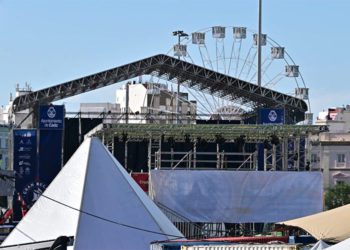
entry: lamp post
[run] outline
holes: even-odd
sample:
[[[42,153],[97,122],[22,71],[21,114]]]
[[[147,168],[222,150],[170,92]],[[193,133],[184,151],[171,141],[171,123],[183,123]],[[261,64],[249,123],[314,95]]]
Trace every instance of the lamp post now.
[[[259,1],[258,14],[258,34],[257,38],[258,54],[258,59],[257,80],[257,84],[260,88],[261,84],[261,47],[262,39],[261,41],[262,31],[262,0],[257,0]]]
[[[176,123],[179,124],[179,99],[180,87],[180,83],[178,80],[177,87],[176,104]],[[178,50],[180,50],[181,38],[182,37],[188,37],[188,34],[184,33],[184,31],[180,30],[173,32],[173,36],[177,36],[178,38]],[[180,59],[180,53],[178,53],[178,59]]]

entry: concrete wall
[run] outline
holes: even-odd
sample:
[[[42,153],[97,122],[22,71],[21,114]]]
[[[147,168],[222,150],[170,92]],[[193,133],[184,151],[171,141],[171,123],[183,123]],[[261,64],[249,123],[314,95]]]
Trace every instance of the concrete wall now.
[[[334,186],[337,182],[341,182],[350,183],[350,134],[345,133],[341,134],[339,133],[335,134],[331,133],[322,133],[319,138],[319,142],[317,145],[313,145],[311,151],[311,168],[315,170],[322,169],[324,177],[324,184],[325,188]]]

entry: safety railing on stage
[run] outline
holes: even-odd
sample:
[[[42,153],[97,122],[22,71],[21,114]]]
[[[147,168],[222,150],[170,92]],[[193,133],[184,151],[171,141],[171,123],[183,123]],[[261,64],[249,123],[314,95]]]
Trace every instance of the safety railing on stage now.
[[[198,223],[192,222],[188,219],[162,204],[157,202],[156,204],[169,219],[187,239],[195,238],[196,239],[202,238],[217,237],[222,237],[227,235],[227,232],[225,230],[225,225],[222,223]]]
[[[153,167],[157,169],[184,169],[182,168],[190,169],[194,169],[198,168],[203,169],[209,168],[224,169],[249,170],[257,170],[257,158],[255,153],[230,153],[222,151],[220,152],[195,152],[192,150],[185,152],[166,151],[162,151],[158,150],[154,154],[152,158],[154,158]]]

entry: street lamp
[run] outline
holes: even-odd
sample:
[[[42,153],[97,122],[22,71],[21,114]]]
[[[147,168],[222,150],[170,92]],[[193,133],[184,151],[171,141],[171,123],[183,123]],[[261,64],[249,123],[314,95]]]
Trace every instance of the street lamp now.
[[[176,122],[178,125],[179,121],[179,99],[180,87],[180,83],[178,80],[177,87],[176,105]],[[176,31],[173,31],[173,36],[177,36],[178,38],[178,40],[177,49],[180,50],[181,37],[188,37],[188,34],[184,33],[184,31],[180,30]],[[181,55],[179,52],[178,54],[178,58],[179,60]]]
[[[180,41],[181,37],[188,37],[188,34],[184,33],[184,31],[180,30],[176,31],[173,31],[173,36],[178,36],[178,43],[180,46]]]

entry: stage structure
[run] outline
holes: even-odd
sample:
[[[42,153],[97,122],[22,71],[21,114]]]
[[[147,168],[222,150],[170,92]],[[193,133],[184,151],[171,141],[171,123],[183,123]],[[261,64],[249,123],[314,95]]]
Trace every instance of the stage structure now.
[[[36,128],[38,116],[36,112],[39,106],[48,104],[69,97],[98,89],[116,83],[144,75],[150,75],[179,83],[193,89],[215,96],[228,99],[250,108],[250,113],[258,119],[259,110],[266,109],[283,109],[283,124],[293,124],[305,120],[305,113],[309,108],[303,99],[269,89],[216,71],[165,55],[157,55],[91,75],[19,96],[13,100],[10,117],[26,108],[31,110],[28,116],[32,115],[32,127]],[[162,145],[167,144],[160,138],[165,137],[168,143],[170,167],[176,166],[172,144],[180,139],[174,139],[180,134],[187,146],[183,148],[183,158],[193,158],[190,165],[196,166],[196,160],[199,144],[204,140],[215,143],[214,155],[217,168],[224,165],[223,159],[230,158],[228,150],[220,146],[226,141],[234,143],[240,148],[239,153],[248,154],[243,157],[242,164],[248,162],[252,166],[265,170],[272,169],[276,170],[283,169],[305,167],[306,161],[305,152],[301,155],[298,151],[305,151],[306,140],[308,132],[318,132],[318,128],[310,126],[294,127],[290,125],[279,128],[272,126],[239,126],[227,125],[227,130],[225,126],[206,126],[197,123],[194,127],[181,124],[171,127],[163,126],[159,128],[155,125],[148,127],[134,127],[141,132],[139,136],[145,139],[152,129],[158,129],[157,135],[153,134],[149,141],[148,159],[151,152],[161,152]],[[122,124],[113,124],[108,133],[118,133],[125,143],[132,140],[131,124],[121,128]],[[154,165],[159,167],[163,164],[162,159],[162,153],[154,156]],[[265,158],[256,164],[256,149],[254,145],[248,145],[258,143],[262,145],[258,151],[259,159]],[[103,130],[106,143],[114,137],[106,136],[107,131]],[[131,117],[135,114],[130,114],[126,111],[125,117]],[[283,135],[276,134],[280,130],[285,131]],[[125,145],[124,150],[126,156],[128,150]],[[223,151],[227,151],[226,155],[222,155]],[[147,167],[151,165],[147,159]],[[123,164],[128,167],[127,161]],[[125,132],[120,135],[120,130]],[[15,124],[15,128],[21,124]]]
[[[213,125],[207,124],[186,125],[146,124],[101,124],[85,136],[98,136],[115,156],[118,151],[124,151],[124,159],[119,159],[127,169],[132,166],[128,166],[128,146],[136,142],[143,143],[147,150],[147,168],[142,170],[148,171],[152,169],[201,168],[233,169],[240,170],[280,170],[301,171],[310,170],[308,163],[309,136],[322,132],[318,126],[310,125],[223,125],[217,124]],[[263,152],[259,152],[257,145],[263,145]],[[263,163],[258,163],[261,157]]]

